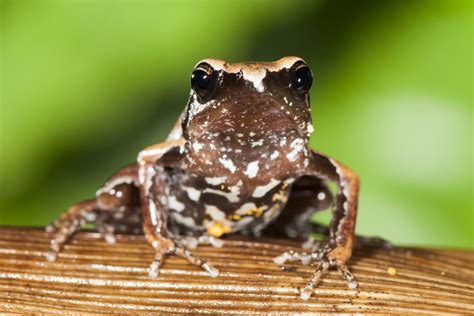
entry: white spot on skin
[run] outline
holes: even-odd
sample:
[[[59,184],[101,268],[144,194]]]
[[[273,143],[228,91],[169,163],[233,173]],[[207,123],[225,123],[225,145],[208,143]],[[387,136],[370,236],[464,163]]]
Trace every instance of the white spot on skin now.
[[[287,159],[292,162],[296,161],[298,154],[303,150],[304,146],[304,140],[300,138],[296,138],[291,144],[292,151],[286,155]]]
[[[259,168],[258,163],[259,165],[259,161],[254,161],[250,163],[249,163],[247,167],[246,171],[244,171],[244,174],[248,176],[249,178],[253,178],[257,175]]]
[[[349,209],[349,190],[348,186],[349,186],[347,179],[344,177],[344,173],[341,170],[338,163],[332,159],[331,158],[329,159],[331,163],[335,168],[338,175],[340,179],[340,184],[342,193],[344,196],[346,200],[343,204],[343,208],[344,212],[343,218],[340,221],[337,230],[337,235],[340,232],[346,220]]]
[[[273,160],[274,160],[279,156],[279,152],[278,151],[274,151],[270,156],[270,159]]]
[[[308,123],[307,128],[307,132],[308,134],[312,134],[314,132],[314,128],[312,124],[310,123]]]
[[[185,209],[185,205],[179,201],[177,200],[175,196],[172,195],[168,197],[168,207],[175,210],[179,212],[181,212]]]
[[[233,162],[233,161],[229,159],[219,158],[219,160],[224,167],[233,173],[236,171],[236,167]]]
[[[280,185],[280,181],[275,179],[272,179],[270,182],[265,185],[261,186],[257,186],[254,190],[252,194],[252,197],[256,198],[260,198],[264,196],[271,190],[277,186],[279,183]]]
[[[264,90],[263,80],[266,76],[267,72],[267,70],[262,68],[257,68],[259,69],[246,70],[248,69],[242,69],[243,77],[246,81],[252,82],[255,88],[258,92],[263,92]]]
[[[203,147],[203,145],[202,144],[198,142],[194,142],[192,145],[192,147],[195,152],[199,152]]]
[[[229,202],[234,203],[239,202],[240,200],[239,196],[240,192],[240,188],[237,186],[231,186],[233,187],[229,187],[230,191],[231,192],[226,192],[219,190],[208,188],[204,189],[202,193],[211,193],[223,196],[229,200]]]
[[[193,90],[192,92],[191,90],[191,98],[192,100],[190,104],[189,111],[188,124],[192,119],[193,117],[202,111],[206,108],[213,105],[215,102],[215,100],[211,100],[205,103],[200,103],[197,99],[196,95]]]
[[[155,203],[151,201],[149,204],[150,217],[152,224],[152,225],[156,227],[158,223],[157,222],[157,216],[158,212]]]
[[[264,140],[262,139],[259,140],[254,142],[253,141],[251,145],[253,149],[253,147],[264,145],[263,144]]]
[[[199,227],[200,229],[200,226],[196,226],[195,220],[191,217],[186,217],[182,216],[182,214],[174,212],[172,212],[171,215],[174,219],[176,222],[188,227],[195,229]]]
[[[192,187],[182,186],[182,187],[185,191],[190,199],[194,201],[198,202],[200,197],[201,193],[200,191]]]
[[[250,132],[249,135],[251,137],[255,136],[256,134],[254,132]]]
[[[112,191],[115,186],[122,184],[134,184],[136,187],[138,184],[134,178],[130,177],[121,177],[119,178],[118,178],[108,182],[101,188],[96,192],[96,196],[98,196],[103,193],[106,193],[113,194],[108,191]],[[143,174],[139,177],[144,178],[145,178]]]
[[[165,196],[161,196],[159,197],[159,201],[162,205],[166,205],[167,200]]]
[[[209,184],[214,185],[219,185],[224,183],[227,178],[228,177],[205,177],[205,181]]]
[[[249,202],[244,204],[243,204],[235,213],[239,215],[245,215],[247,211],[253,208],[257,208],[256,207],[255,203]]]
[[[221,210],[215,206],[206,204],[205,207],[205,213],[209,215],[214,221],[220,221],[225,219],[225,213]]]

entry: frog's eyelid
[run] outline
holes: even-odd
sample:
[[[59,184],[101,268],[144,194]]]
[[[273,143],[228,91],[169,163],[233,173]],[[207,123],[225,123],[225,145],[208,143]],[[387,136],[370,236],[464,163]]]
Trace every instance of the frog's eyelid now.
[[[289,69],[293,67],[294,65],[298,63],[307,64],[302,58],[293,56],[287,56],[289,57],[284,57],[276,61],[275,64],[276,64],[278,69],[273,70],[275,71],[279,71],[285,69]]]
[[[302,58],[294,56],[287,56],[273,62],[245,62],[232,64],[227,62],[223,60],[211,58],[201,60],[196,64],[195,69],[199,64],[205,63],[209,65],[216,70],[222,70],[228,73],[236,73],[243,72],[250,73],[256,69],[255,64],[262,66],[258,68],[265,68],[269,71],[274,72],[279,71],[286,68],[288,69],[292,67],[295,63],[300,62],[306,64],[306,63]]]
[[[223,70],[227,68],[227,63],[224,61],[219,59],[207,58],[209,59],[204,59],[200,61],[196,64],[194,68],[198,67],[201,64],[207,64],[209,65],[216,70]]]

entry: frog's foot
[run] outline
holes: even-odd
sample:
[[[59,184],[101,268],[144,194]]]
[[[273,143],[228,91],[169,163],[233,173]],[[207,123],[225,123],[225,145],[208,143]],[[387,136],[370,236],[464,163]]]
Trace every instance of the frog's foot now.
[[[108,244],[114,244],[116,243],[115,232],[115,226],[111,224],[103,222],[99,222],[101,223],[97,223],[96,228],[99,233],[105,240]]]
[[[339,254],[334,255],[334,253],[341,253],[340,249],[331,246],[326,242],[323,246],[315,250],[314,249],[310,252],[300,252],[288,251],[279,256],[274,258],[274,263],[281,266],[285,264],[285,262],[301,261],[302,264],[307,265],[311,263],[317,263],[317,267],[300,295],[302,299],[307,300],[311,295],[314,289],[319,283],[321,279],[328,271],[332,267],[336,267],[341,273],[343,277],[347,282],[348,288],[353,289],[357,288],[357,282],[345,263],[347,259],[341,260],[333,258]]]
[[[208,262],[192,254],[188,249],[183,246],[178,246],[179,242],[176,242],[171,239],[162,237],[152,236],[147,236],[147,238],[155,249],[156,253],[154,258],[149,268],[149,276],[153,278],[157,277],[159,273],[159,270],[164,260],[165,256],[174,255],[186,259],[190,263],[201,268],[205,271],[212,277],[218,277],[219,271],[208,263]]]
[[[69,239],[83,225],[87,222],[91,222],[95,220],[97,216],[96,212],[94,210],[96,206],[95,201],[92,200],[79,203],[72,206],[65,212],[60,215],[56,220],[46,227],[46,232],[55,234],[54,235],[50,242],[50,249],[45,256],[48,261],[54,261],[58,254]]]
[[[183,236],[179,238],[179,243],[183,246],[189,249],[195,249],[200,245],[210,245],[216,248],[221,248],[223,245],[223,241],[220,239],[213,236],[211,236],[207,234],[203,234],[203,235],[197,237],[191,236]]]

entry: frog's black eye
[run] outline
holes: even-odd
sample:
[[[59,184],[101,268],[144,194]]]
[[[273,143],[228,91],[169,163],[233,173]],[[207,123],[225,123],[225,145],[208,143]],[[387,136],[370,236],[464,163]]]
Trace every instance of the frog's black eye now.
[[[210,65],[206,63],[200,63],[194,70],[191,76],[191,84],[192,88],[197,94],[201,99],[208,99],[214,90],[217,77],[216,73]]]
[[[298,63],[293,66],[291,77],[290,87],[299,95],[302,96],[308,92],[312,85],[313,78],[312,73],[310,69],[306,64],[302,63]]]

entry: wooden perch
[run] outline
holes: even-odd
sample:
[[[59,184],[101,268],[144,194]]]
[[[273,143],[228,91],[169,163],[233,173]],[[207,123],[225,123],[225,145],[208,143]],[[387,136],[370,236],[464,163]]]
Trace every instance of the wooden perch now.
[[[294,269],[282,269],[272,263],[272,258],[298,244],[279,241],[258,242],[233,240],[226,241],[223,248],[201,247],[194,252],[207,259],[220,270],[220,277],[212,278],[183,260],[173,257],[167,260],[157,279],[151,279],[147,273],[147,268],[153,257],[153,252],[142,236],[119,235],[115,245],[106,244],[97,234],[84,232],[77,234],[54,263],[45,260],[45,252],[48,247],[48,235],[39,229],[11,228],[0,228],[0,312],[34,312],[54,313],[61,312],[123,313],[138,312],[246,313],[265,312],[331,312],[346,313],[377,312],[404,313],[470,313],[474,311],[474,252],[468,251],[411,248],[379,249],[356,249],[350,265],[359,283],[358,289],[350,291],[337,271],[333,271],[324,279],[309,300],[304,301],[299,298],[299,291],[305,284],[313,269],[309,266],[296,265]]]

